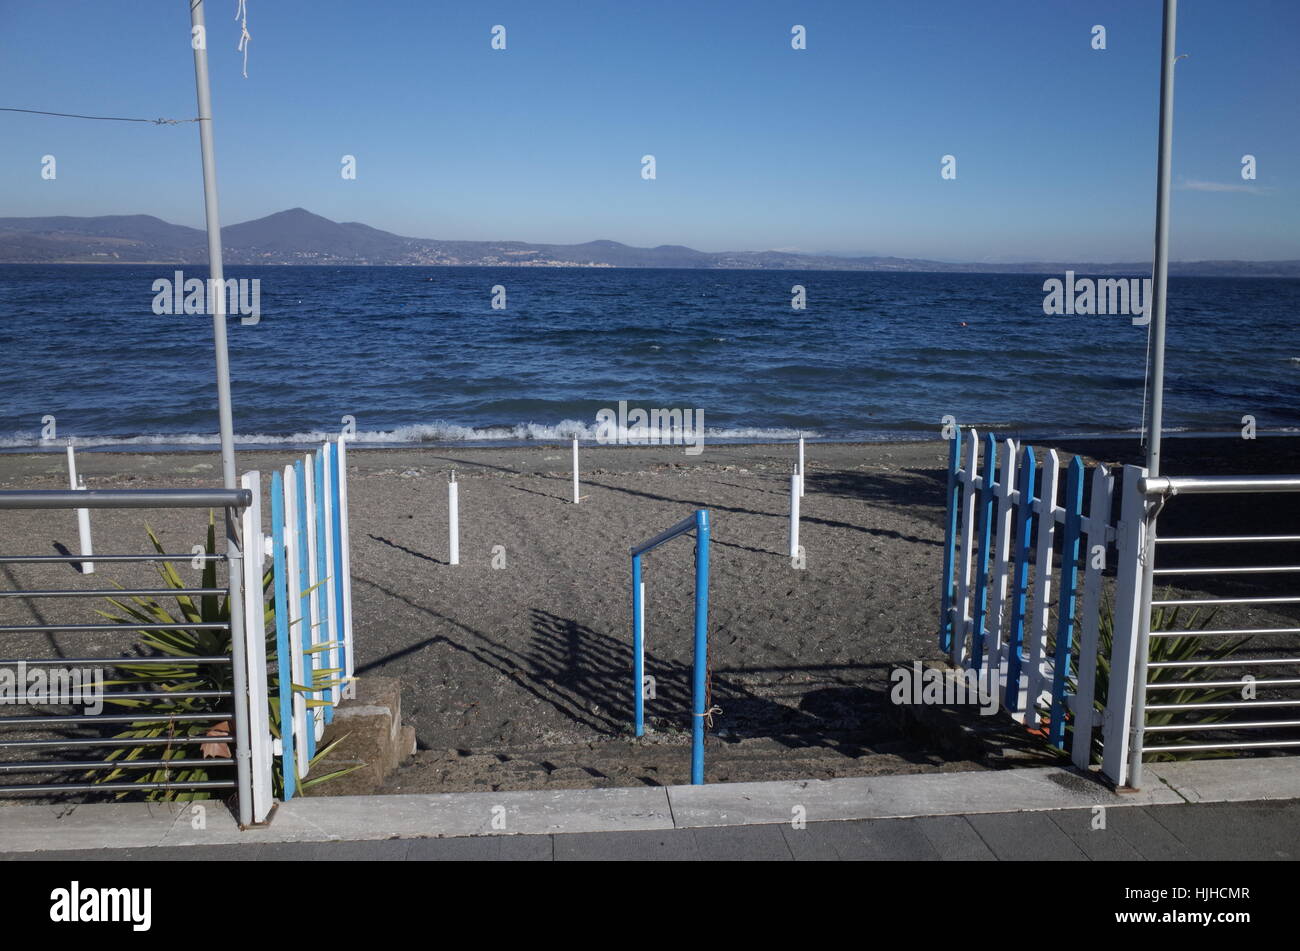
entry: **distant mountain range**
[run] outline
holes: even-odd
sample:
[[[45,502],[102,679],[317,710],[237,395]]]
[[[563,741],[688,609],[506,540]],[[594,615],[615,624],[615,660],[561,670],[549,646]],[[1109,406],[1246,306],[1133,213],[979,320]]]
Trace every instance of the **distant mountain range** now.
[[[675,244],[643,249],[606,240],[570,245],[515,242],[435,240],[405,237],[354,222],[340,223],[297,208],[222,228],[225,262],[243,265],[368,265],[703,268],[1020,273],[1062,273],[1068,269],[1082,273],[1141,275],[1150,271],[1150,263],[957,263],[883,256],[846,257],[778,251],[703,252]],[[150,215],[135,216],[0,218],[0,263],[136,263],[205,264],[207,259],[205,231],[171,224]],[[1174,275],[1300,277],[1300,260],[1263,262],[1233,261],[1173,262],[1169,268]]]

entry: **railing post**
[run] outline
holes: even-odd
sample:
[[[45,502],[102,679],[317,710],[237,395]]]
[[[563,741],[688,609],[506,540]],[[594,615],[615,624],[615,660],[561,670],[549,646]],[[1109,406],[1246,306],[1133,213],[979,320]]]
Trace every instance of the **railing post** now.
[[[708,715],[707,702],[708,685],[707,638],[709,567],[709,522],[707,509],[696,512],[696,574],[693,689],[692,784],[704,784],[704,738],[705,722]]]
[[[633,629],[633,661],[635,734],[638,738],[644,735],[644,612],[643,589],[641,578],[641,555],[632,555]]]
[[[241,829],[253,824],[253,798],[252,794],[248,683],[246,649],[244,634],[243,585],[243,558],[240,550],[239,525],[241,517],[236,509],[226,509],[226,547],[229,630],[231,641],[231,661],[238,818]]]
[[[1144,509],[1139,606],[1136,628],[1135,662],[1133,666],[1133,708],[1130,726],[1129,770],[1127,786],[1137,790],[1142,782],[1146,700],[1148,675],[1150,630],[1152,616],[1153,578],[1156,549],[1158,508],[1146,507],[1146,498],[1143,494]]]
[[[1135,664],[1139,639],[1138,628],[1142,610],[1142,560],[1145,535],[1145,499],[1138,482],[1146,476],[1146,468],[1125,465],[1123,473],[1120,520],[1117,526],[1117,558],[1116,597],[1113,612],[1113,631],[1106,708],[1103,723],[1103,774],[1118,787],[1127,782]]]
[[[247,686],[250,769],[254,823],[264,822],[273,806],[272,755],[269,715],[264,593],[262,581],[264,572],[265,550],[261,528],[260,474],[253,470],[241,476],[241,487],[252,491],[252,502],[243,512],[244,557],[242,566],[245,652],[248,674]]]

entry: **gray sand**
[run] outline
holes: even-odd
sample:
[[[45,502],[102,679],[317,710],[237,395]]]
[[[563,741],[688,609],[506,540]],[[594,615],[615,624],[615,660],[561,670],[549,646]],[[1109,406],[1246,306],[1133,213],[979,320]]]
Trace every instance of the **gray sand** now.
[[[583,503],[570,504],[569,448],[349,450],[356,649],[359,673],[401,677],[406,718],[429,757],[582,746],[626,738],[631,726],[630,547],[703,507],[714,522],[709,636],[715,735],[722,741],[806,745],[835,744],[849,757],[893,756],[897,769],[971,768],[972,764],[906,740],[888,703],[886,678],[891,665],[937,656],[936,635],[946,444],[810,444],[802,526],[807,568],[793,569],[785,551],[792,446],[709,446],[701,457],[676,448],[583,447]],[[657,696],[646,708],[658,742],[678,743],[688,728],[692,617],[692,541],[682,537],[647,557],[647,673],[656,678]],[[198,486],[216,484],[220,470],[215,454],[81,454],[78,464],[90,487]],[[201,537],[205,513],[93,512],[98,551],[147,551],[146,517],[170,550],[188,551]],[[0,513],[0,552],[53,554],[57,545],[77,547],[72,513]],[[146,579],[130,570],[104,566],[90,579],[67,569],[0,566],[5,587],[103,586]],[[0,488],[66,488],[61,454],[0,455]],[[4,649],[3,654],[59,651],[70,657],[118,651],[92,634],[60,634]],[[68,618],[71,604],[9,600],[0,607],[5,624]],[[461,565],[448,566],[446,476],[454,467],[461,489]],[[1233,445],[1216,455],[1259,471],[1285,471],[1295,450],[1280,443],[1242,459]],[[240,452],[241,471],[285,465],[290,452]],[[1137,450],[1134,442],[1085,444],[1068,444],[1111,462]],[[416,788],[458,788],[427,769]],[[495,546],[504,548],[505,568],[492,568]],[[784,775],[779,755],[764,776]]]

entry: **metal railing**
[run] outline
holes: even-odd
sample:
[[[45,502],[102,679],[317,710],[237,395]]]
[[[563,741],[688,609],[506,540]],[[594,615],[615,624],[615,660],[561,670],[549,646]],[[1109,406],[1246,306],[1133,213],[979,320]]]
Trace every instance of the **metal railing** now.
[[[5,644],[20,641],[24,635],[66,633],[132,636],[140,631],[229,630],[231,647],[229,654],[180,658],[165,656],[20,657],[0,660],[0,668],[63,668],[63,685],[72,683],[71,669],[107,668],[186,664],[230,666],[231,690],[104,690],[101,680],[99,712],[33,714],[0,717],[0,750],[63,754],[62,758],[0,759],[0,777],[26,775],[55,777],[82,773],[66,781],[0,784],[0,794],[99,792],[110,793],[161,790],[237,790],[241,825],[249,825],[252,815],[249,754],[250,711],[241,586],[246,581],[236,533],[228,530],[225,553],[56,555],[1,555],[0,565],[53,566],[91,561],[112,564],[202,562],[226,565],[226,580],[221,586],[58,589],[37,588],[0,591],[0,601],[83,598],[228,596],[229,620],[199,623],[83,622],[0,625]],[[151,489],[0,492],[0,510],[145,509],[224,509],[231,527],[256,500],[249,488],[233,489]],[[96,748],[167,747],[217,742],[231,747],[231,755],[204,758],[203,767],[235,767],[235,779],[86,782],[85,772],[121,769],[128,777],[139,770],[168,770],[194,762],[159,757],[88,760],[84,751]],[[121,737],[95,727],[128,724],[171,724],[231,721],[233,736]],[[230,699],[230,710],[195,713],[102,713],[116,701],[149,699],[163,696],[173,699]],[[85,691],[48,690],[29,695],[25,676],[16,699],[21,704],[57,708],[84,706]],[[4,728],[66,734],[52,738],[8,739]],[[68,728],[78,728],[92,735],[67,736]],[[3,653],[24,654],[23,647]]]
[[[1293,643],[1300,629],[1293,621],[1274,626],[1216,624],[1212,627],[1190,627],[1152,631],[1152,608],[1270,608],[1300,603],[1300,592],[1243,596],[1152,597],[1147,582],[1147,602],[1141,615],[1134,671],[1133,707],[1128,774],[1130,787],[1140,786],[1143,754],[1300,748],[1300,739],[1288,737],[1256,739],[1254,731],[1290,731],[1300,728],[1300,719],[1275,718],[1223,719],[1180,722],[1177,716],[1205,711],[1278,710],[1300,707],[1300,698],[1291,698],[1283,691],[1300,686],[1300,656],[1262,656],[1257,654],[1186,659],[1151,660],[1151,645],[1164,638],[1192,638],[1209,642],[1228,637],[1283,637]],[[1300,493],[1300,477],[1235,477],[1142,478],[1138,489],[1148,501],[1146,557],[1152,561],[1147,569],[1153,578],[1230,578],[1300,574],[1294,553],[1274,559],[1266,557],[1263,564],[1227,565],[1158,566],[1157,554],[1174,546],[1181,548],[1257,545],[1267,550],[1273,546],[1300,542],[1298,534],[1250,534],[1157,536],[1155,521],[1171,499],[1184,495]],[[1207,671],[1199,679],[1160,678],[1161,671]],[[1169,691],[1189,692],[1191,701],[1159,703],[1160,695]],[[1257,668],[1262,676],[1224,677],[1222,671]],[[1173,742],[1166,738],[1208,733],[1206,742]],[[1222,691],[1241,688],[1242,700],[1224,700]],[[1298,668],[1295,676],[1268,676],[1271,673],[1287,667]],[[1152,724],[1147,721],[1149,713],[1167,714],[1167,722]],[[1254,692],[1262,688],[1268,693],[1261,698]],[[1253,738],[1237,740],[1239,733]]]
[[[633,596],[633,667],[635,734],[639,737],[644,735],[644,698],[645,694],[644,655],[645,588],[642,578],[642,557],[665,542],[684,534],[696,532],[692,694],[692,784],[704,784],[704,733],[706,721],[711,715],[708,703],[707,630],[708,608],[710,523],[708,510],[701,509],[650,539],[630,548]]]

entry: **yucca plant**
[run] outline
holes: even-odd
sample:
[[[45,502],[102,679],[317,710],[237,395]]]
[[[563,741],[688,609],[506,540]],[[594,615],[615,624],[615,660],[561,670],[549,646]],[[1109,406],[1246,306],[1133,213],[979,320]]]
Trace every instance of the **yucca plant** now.
[[[233,690],[233,670],[230,664],[204,664],[193,659],[208,656],[231,656],[230,628],[209,629],[199,627],[167,630],[152,625],[228,623],[231,615],[227,595],[175,595],[174,610],[153,598],[133,596],[128,600],[107,599],[117,612],[97,612],[115,623],[136,625],[140,636],[139,648],[144,655],[176,657],[176,664],[135,664],[125,660],[115,665],[122,677],[104,684],[129,690],[151,689],[158,694],[142,700],[105,697],[105,703],[140,712],[140,718],[114,738],[157,739],[157,744],[124,747],[111,751],[104,760],[125,763],[141,759],[164,760],[177,765],[150,769],[115,769],[92,775],[96,783],[125,780],[142,784],[169,782],[178,783],[230,778],[234,767],[205,765],[203,760],[214,757],[229,758],[233,736],[231,721],[162,721],[156,718],[185,713],[218,712],[225,701],[219,697],[168,697],[169,693]],[[274,609],[266,596],[273,590],[273,568],[268,568],[262,579],[267,659],[271,670],[277,670]],[[339,668],[314,669],[310,686],[293,684],[293,692],[309,694],[306,703],[313,708],[328,703],[310,695],[339,685]],[[206,790],[142,789],[146,799],[158,801],[189,801],[212,798]],[[278,672],[268,679],[268,696],[271,730],[278,739],[282,730]],[[172,563],[158,562],[155,567],[167,588],[188,588]],[[302,791],[360,768],[356,766],[295,782]],[[217,588],[217,561],[209,557],[203,565],[200,588]],[[216,554],[216,523],[210,512],[205,547],[207,556]],[[310,764],[314,765],[327,756],[347,737],[341,737],[317,751]],[[274,795],[283,796],[284,780],[278,762],[273,775]],[[149,540],[159,554],[166,552],[155,533],[146,525]],[[212,742],[176,744],[170,741],[180,738],[210,737]],[[335,645],[315,644],[308,652],[319,653]]]
[[[1148,682],[1159,684],[1189,683],[1188,687],[1180,689],[1162,689],[1149,694],[1149,700],[1161,704],[1209,703],[1240,695],[1240,687],[1200,688],[1190,685],[1204,673],[1199,667],[1148,667]],[[1151,638],[1149,659],[1153,662],[1226,659],[1250,641],[1250,637],[1225,640],[1212,647],[1208,647],[1206,639],[1194,633]],[[1114,629],[1113,605],[1106,597],[1099,612],[1099,647],[1097,661],[1094,708],[1103,712],[1107,703]],[[1199,607],[1185,614],[1180,605],[1153,609],[1150,632],[1187,631],[1202,631],[1211,628],[1218,609],[1203,612]],[[1209,724],[1228,721],[1232,710],[1208,709],[1199,711],[1147,711],[1146,726],[1166,726],[1181,723]],[[1164,752],[1148,754],[1150,761],[1165,761],[1196,757],[1232,755],[1229,750],[1188,753]],[[1172,731],[1160,734],[1162,745],[1187,741],[1196,731],[1181,733]],[[1101,737],[1094,740],[1093,762],[1101,762]],[[1173,594],[1168,588],[1161,600],[1169,600]],[[1077,682],[1071,682],[1070,691],[1077,691]]]

